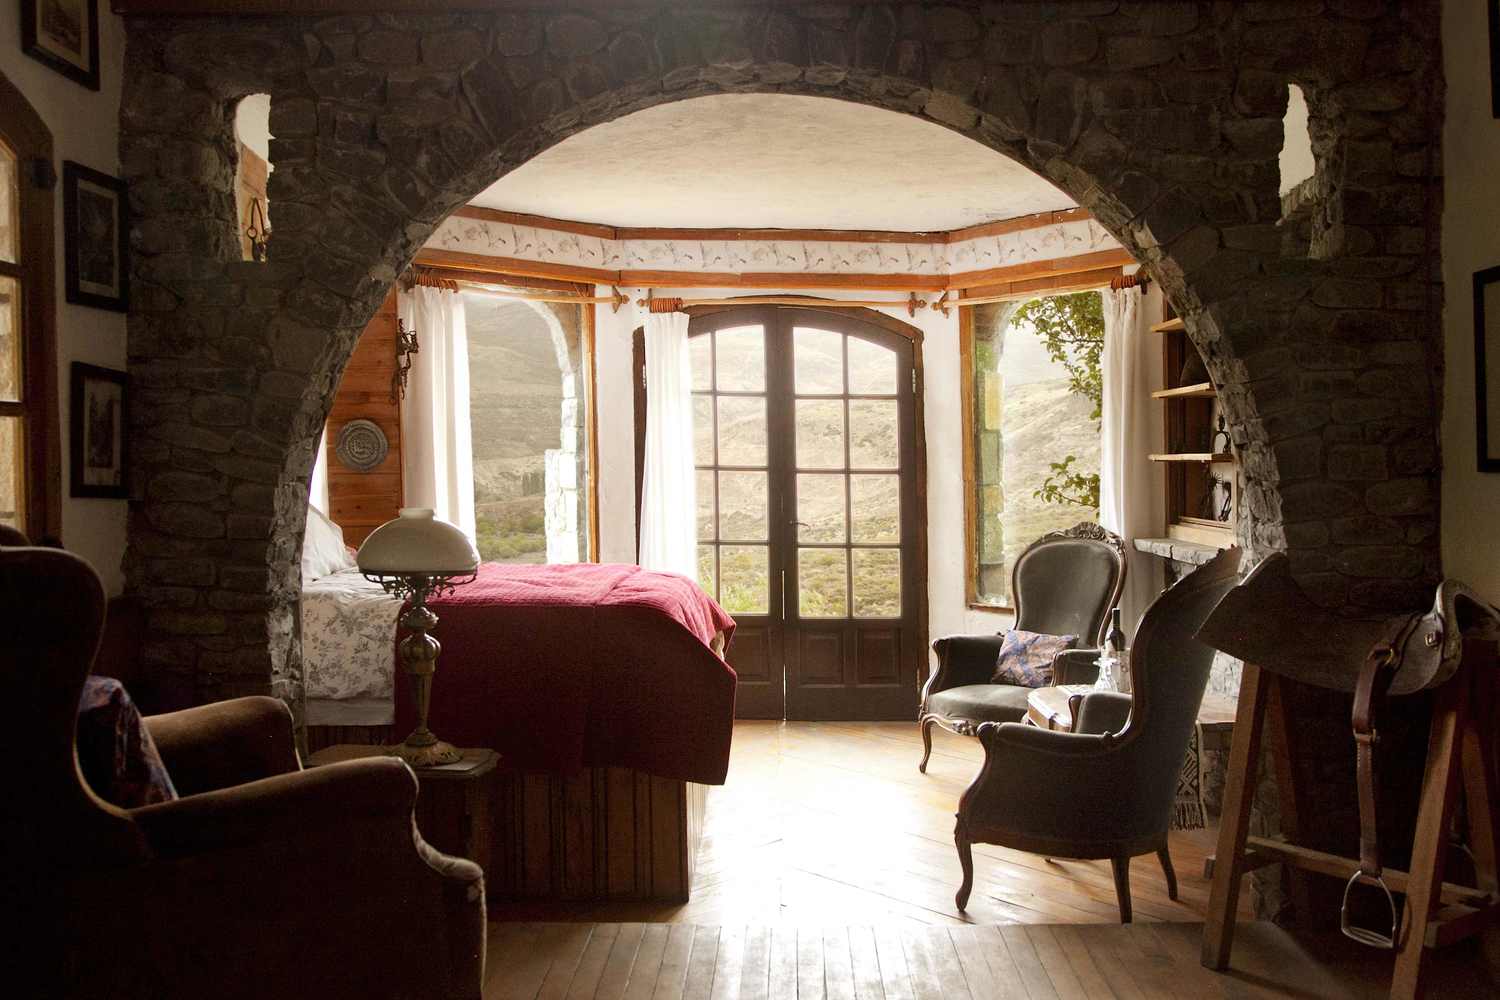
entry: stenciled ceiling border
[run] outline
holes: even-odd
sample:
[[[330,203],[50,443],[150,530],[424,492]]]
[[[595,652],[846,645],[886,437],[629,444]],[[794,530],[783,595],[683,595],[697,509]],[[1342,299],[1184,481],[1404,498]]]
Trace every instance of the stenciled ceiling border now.
[[[1053,213],[1057,220],[1015,229],[1001,223],[943,234],[912,234],[909,243],[898,233],[860,233],[841,240],[837,231],[748,231],[734,239],[732,230],[663,230],[669,237],[653,238],[650,230],[617,231],[608,227],[491,213],[469,210],[446,219],[425,243],[428,251],[499,258],[591,272],[671,272],[677,274],[741,274],[803,276],[907,276],[927,278],[932,288],[964,286],[964,278],[1043,262],[1082,257],[1096,262],[1125,250],[1096,220],[1081,212]]]

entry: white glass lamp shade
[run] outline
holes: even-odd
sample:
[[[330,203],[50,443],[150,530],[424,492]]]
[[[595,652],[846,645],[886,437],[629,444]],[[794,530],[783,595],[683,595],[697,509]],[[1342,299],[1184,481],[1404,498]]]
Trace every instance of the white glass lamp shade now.
[[[401,508],[398,517],[376,528],[360,546],[356,558],[359,570],[366,575],[379,576],[419,575],[434,576],[460,576],[474,573],[481,559],[472,542],[454,525],[436,518],[431,508]]]

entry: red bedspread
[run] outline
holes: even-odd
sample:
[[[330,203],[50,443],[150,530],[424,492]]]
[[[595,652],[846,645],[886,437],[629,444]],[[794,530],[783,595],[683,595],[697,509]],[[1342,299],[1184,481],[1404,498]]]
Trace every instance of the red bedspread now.
[[[649,572],[632,565],[592,564],[534,566],[483,564],[476,580],[431,605],[440,620],[433,633],[442,645],[433,686],[430,725],[440,737],[461,746],[489,746],[524,768],[566,773],[587,766],[623,766],[670,778],[721,785],[727,772],[736,682],[734,672],[708,645],[716,632],[732,633],[734,621],[692,581],[674,574]],[[415,724],[408,679],[397,671],[396,730],[400,738]]]

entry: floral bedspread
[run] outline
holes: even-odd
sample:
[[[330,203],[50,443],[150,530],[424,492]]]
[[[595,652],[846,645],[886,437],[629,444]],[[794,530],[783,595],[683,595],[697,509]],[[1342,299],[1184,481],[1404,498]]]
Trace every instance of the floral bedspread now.
[[[307,698],[346,701],[354,699],[392,699],[394,676],[393,643],[402,602],[384,593],[380,586],[365,579],[358,571],[346,571],[304,583],[302,595],[302,640]]]

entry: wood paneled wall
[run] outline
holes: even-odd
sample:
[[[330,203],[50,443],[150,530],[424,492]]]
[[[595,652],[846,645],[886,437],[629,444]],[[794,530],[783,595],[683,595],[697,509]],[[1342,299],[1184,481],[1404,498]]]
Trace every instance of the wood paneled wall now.
[[[391,393],[396,367],[397,293],[393,288],[364,331],[345,370],[327,421],[330,518],[342,528],[346,544],[358,546],[375,527],[397,516],[403,494],[400,410]],[[333,451],[340,432],[347,422],[360,418],[373,421],[383,430],[389,443],[389,453],[380,466],[367,473],[358,473],[342,465]]]

